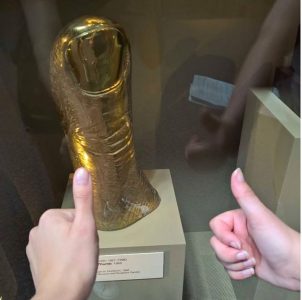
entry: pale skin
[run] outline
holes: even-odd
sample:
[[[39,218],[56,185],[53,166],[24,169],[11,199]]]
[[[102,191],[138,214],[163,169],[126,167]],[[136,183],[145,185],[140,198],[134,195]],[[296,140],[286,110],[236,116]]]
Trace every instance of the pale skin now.
[[[277,286],[293,290],[300,290],[300,234],[295,231],[285,224],[275,215],[260,201],[246,182],[240,168],[233,172],[231,179],[231,187],[233,194],[239,205],[240,209],[233,210],[225,212],[217,216],[210,221],[210,226],[214,234],[210,241],[211,245],[220,261],[223,265],[231,278],[237,280],[241,280],[252,276],[255,274],[260,278]]]
[[[37,294],[32,299],[70,299],[74,300],[87,299],[95,279],[98,255],[98,241],[93,212],[91,178],[85,169],[81,168],[76,171],[73,182],[73,190],[75,205],[75,209],[57,209],[49,210],[42,215],[38,226],[32,229],[29,238],[29,243],[26,249]],[[278,286],[293,290],[298,290],[300,286],[300,235],[285,224],[263,205],[245,181],[241,171],[237,169],[233,174],[231,180],[231,186],[233,193],[241,208],[220,214],[211,220],[210,225],[214,235],[211,239],[211,244],[218,258],[225,267],[231,278],[239,280],[247,278],[255,274],[259,277]]]
[[[98,238],[93,213],[93,208],[91,178],[88,172],[84,169],[80,168],[75,173],[73,180],[73,193],[75,205],[75,209],[52,209],[45,212],[40,218],[39,225],[31,230],[29,237],[29,242],[26,249],[36,290],[35,300],[41,299],[45,300],[50,299],[70,299],[74,300],[83,299],[87,299],[95,279],[98,257]]]

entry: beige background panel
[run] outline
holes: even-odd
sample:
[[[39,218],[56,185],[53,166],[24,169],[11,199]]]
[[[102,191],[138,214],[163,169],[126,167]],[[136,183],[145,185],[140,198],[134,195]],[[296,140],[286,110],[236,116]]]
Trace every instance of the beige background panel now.
[[[198,74],[212,77],[221,80],[233,82],[240,67],[248,51],[255,40],[261,25],[261,21],[246,19],[232,19],[219,18],[215,19],[200,19],[192,20],[172,19],[163,20],[161,24],[161,39],[160,43],[161,49],[162,73],[162,88],[164,88],[171,75],[180,70],[182,66],[186,65],[191,62],[192,73],[189,78],[191,82],[194,74]],[[184,77],[188,74],[183,74]]]
[[[111,18],[121,24],[128,35],[132,51],[132,90],[134,133],[136,144],[142,149],[148,149],[148,153],[155,154],[156,130],[161,117],[163,102],[176,101],[178,99],[168,99],[165,90],[171,83],[176,74],[182,77],[187,86],[183,91],[187,100],[189,87],[195,73],[211,76],[217,79],[233,82],[240,67],[246,55],[258,34],[261,24],[274,0],[259,1],[244,1],[240,0],[224,1],[199,1],[195,0],[189,1],[179,0],[175,1],[167,0],[145,1],[127,0],[112,0],[110,1],[102,1],[101,5],[90,4],[93,8],[95,14]],[[184,72],[184,68],[191,70]]]
[[[249,0],[245,1],[239,0],[202,0],[204,1],[196,0],[161,0],[162,4],[163,16],[170,18],[189,19],[212,19],[224,17],[225,18],[239,18],[243,17],[247,18],[251,17],[255,18],[264,17],[274,2],[274,0]]]

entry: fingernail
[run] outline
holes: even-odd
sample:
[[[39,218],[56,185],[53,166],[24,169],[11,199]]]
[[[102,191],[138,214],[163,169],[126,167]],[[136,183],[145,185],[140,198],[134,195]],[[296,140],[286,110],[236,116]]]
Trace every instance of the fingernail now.
[[[255,274],[254,268],[251,268],[241,271],[244,276],[247,277],[251,276]]]
[[[242,172],[240,168],[237,168],[235,171],[235,177],[237,181],[243,183],[241,182],[245,182],[245,180]]]
[[[243,262],[243,265],[246,267],[251,267],[255,265],[256,263],[256,262],[255,258],[252,258],[248,259],[249,260]]]
[[[230,244],[230,246],[236,249],[240,250],[241,248],[240,242],[236,241],[231,241]]]
[[[248,258],[248,252],[246,251],[242,251],[240,252],[236,255],[236,258],[239,260],[244,260]]]
[[[89,173],[85,170],[87,169],[82,168],[78,168],[80,169],[76,170],[75,175],[75,182],[80,185],[87,185],[89,181]]]

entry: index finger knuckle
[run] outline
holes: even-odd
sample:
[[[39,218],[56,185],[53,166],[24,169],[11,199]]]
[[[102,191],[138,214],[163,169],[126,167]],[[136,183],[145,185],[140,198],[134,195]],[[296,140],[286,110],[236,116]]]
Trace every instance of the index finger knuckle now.
[[[51,223],[55,218],[55,210],[51,209],[50,209],[46,211],[41,215],[41,216],[39,220],[39,225],[45,225]]]

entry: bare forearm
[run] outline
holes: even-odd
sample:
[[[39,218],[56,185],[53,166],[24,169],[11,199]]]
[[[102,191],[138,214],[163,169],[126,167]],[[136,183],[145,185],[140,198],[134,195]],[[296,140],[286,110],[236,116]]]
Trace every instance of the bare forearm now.
[[[300,234],[296,232],[294,232],[293,235],[293,271],[292,278],[298,282],[298,288],[300,288]]]
[[[230,99],[228,108],[227,108],[223,117],[227,121],[231,121],[240,122],[243,115],[244,110],[245,106],[245,98],[248,92],[251,87],[259,86],[266,86],[271,84],[273,77],[274,70],[277,62],[277,56],[273,57],[271,51],[274,47],[270,41],[266,41],[261,39],[257,41],[255,45],[252,48],[239,74],[232,94]]]
[[[291,229],[290,228],[289,234],[291,251],[288,255],[288,262],[284,268],[280,273],[281,275],[277,276],[272,282],[276,285],[287,289],[296,291],[300,290],[300,234]]]
[[[56,274],[52,274],[51,278],[49,278],[43,282],[43,285],[36,287],[36,293],[32,299],[33,300],[50,300],[54,299],[67,300],[82,300],[87,299],[90,289],[90,285],[83,282],[77,278],[75,278],[71,273],[69,279],[63,278],[58,278]]]
[[[243,65],[235,83],[235,87],[228,106],[223,117],[227,121],[240,122],[244,111],[246,94],[251,87],[271,85],[275,68],[286,54],[293,46],[299,23],[299,0],[277,0],[274,5],[263,24],[256,42],[251,49]]]

